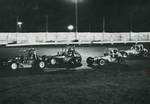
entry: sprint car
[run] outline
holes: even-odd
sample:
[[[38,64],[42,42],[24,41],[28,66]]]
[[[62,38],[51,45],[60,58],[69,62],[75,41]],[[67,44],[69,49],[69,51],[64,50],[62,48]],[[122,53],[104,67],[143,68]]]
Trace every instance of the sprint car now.
[[[61,52],[57,52],[57,54],[53,56],[44,56],[44,59],[46,63],[47,68],[48,67],[77,67],[82,65],[81,63],[82,59],[80,54],[75,50],[75,47],[64,47]]]
[[[109,63],[120,63],[120,64],[125,62],[125,60],[123,56],[122,56],[120,52],[119,53],[117,48],[109,48],[108,47],[107,52],[104,52],[104,56],[92,57],[88,57],[86,61],[88,65],[88,66],[92,66],[96,64],[96,65],[103,66]]]
[[[41,70],[45,68],[45,63],[42,58],[41,56],[38,56],[36,51],[34,50],[36,49],[27,49],[29,50],[25,50],[23,54],[24,55],[17,56],[13,58],[9,59],[5,58],[0,59],[0,66],[3,68],[7,68],[13,70],[15,70],[23,68],[28,68],[41,69]]]
[[[129,56],[134,56],[138,57],[136,56],[147,57],[148,55],[148,49],[144,48],[143,44],[135,44],[130,48],[131,49],[125,50],[120,51],[123,56],[123,57],[127,58]]]

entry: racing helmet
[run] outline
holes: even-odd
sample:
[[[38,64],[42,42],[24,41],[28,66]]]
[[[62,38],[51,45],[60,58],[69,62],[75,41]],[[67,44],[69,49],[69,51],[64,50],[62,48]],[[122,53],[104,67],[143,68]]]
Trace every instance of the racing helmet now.
[[[111,54],[115,52],[113,51],[112,49],[110,52]]]
[[[75,51],[73,47],[70,47],[69,46],[68,51],[71,52]]]
[[[115,53],[117,53],[117,50],[115,49],[112,51]]]

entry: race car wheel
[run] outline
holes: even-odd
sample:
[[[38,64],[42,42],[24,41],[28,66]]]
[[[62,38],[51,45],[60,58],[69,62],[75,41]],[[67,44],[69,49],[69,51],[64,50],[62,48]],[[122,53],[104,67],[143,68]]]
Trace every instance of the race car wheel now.
[[[75,62],[77,65],[81,64],[81,58],[77,58],[76,57]]]
[[[52,58],[50,61],[51,65],[55,65],[56,63],[56,59]]]
[[[45,62],[44,61],[40,61],[38,65],[40,69],[44,69],[45,67]]]
[[[93,63],[93,58],[92,57],[88,57],[86,61],[88,65],[92,65]]]
[[[125,51],[123,54],[122,52],[122,56],[125,58],[127,58],[128,55]]]
[[[148,55],[147,51],[146,53],[145,51],[143,54],[143,57],[147,57]]]
[[[102,66],[106,65],[105,64],[105,60],[101,59],[99,61],[99,65]]]
[[[10,65],[11,70],[17,70],[18,68],[18,64],[14,62],[13,61]]]
[[[68,65],[75,65],[76,61],[76,60],[71,59],[68,61]]]

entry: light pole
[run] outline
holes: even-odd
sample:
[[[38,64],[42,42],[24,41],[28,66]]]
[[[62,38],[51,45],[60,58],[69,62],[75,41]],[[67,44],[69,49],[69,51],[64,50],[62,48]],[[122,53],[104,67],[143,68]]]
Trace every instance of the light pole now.
[[[17,28],[18,26],[17,32],[21,32],[21,27],[23,23],[20,21],[17,22]]]
[[[78,11],[78,2],[80,2],[80,3],[84,1],[85,0],[66,0],[66,1],[74,3],[75,11],[74,10],[75,14],[75,40],[77,40],[78,28],[78,16],[79,18],[78,14],[79,16]]]
[[[45,42],[47,41],[48,30],[49,28],[48,19],[48,15],[46,15],[46,22],[45,20],[46,24],[45,22],[46,27],[46,31],[44,43]]]
[[[103,32],[105,32],[105,16],[103,16],[103,21],[102,19],[103,25]]]
[[[17,16],[16,23],[16,41],[18,44],[18,32],[21,32],[21,27],[23,23],[24,22],[22,22],[18,20],[20,18],[18,17]]]
[[[16,32],[20,32],[21,31],[21,27],[23,23],[24,22],[19,21],[19,17],[17,17],[16,22]]]
[[[103,26],[103,30],[102,35],[103,33],[103,39],[102,39],[104,42],[104,34],[106,30],[105,29],[105,16],[103,16],[102,21]]]
[[[17,44],[18,42],[18,32],[21,32],[21,27],[23,23],[21,21],[17,21],[17,29],[16,40]]]
[[[75,0],[75,41],[77,39],[78,29],[78,0]]]
[[[129,26],[130,30],[129,41],[131,41],[131,37],[133,30],[132,17],[133,15],[131,13],[129,20],[130,18],[129,23],[130,21],[129,25],[131,26]]]
[[[48,34],[48,27],[49,29],[48,24],[48,15],[46,15],[46,31]]]

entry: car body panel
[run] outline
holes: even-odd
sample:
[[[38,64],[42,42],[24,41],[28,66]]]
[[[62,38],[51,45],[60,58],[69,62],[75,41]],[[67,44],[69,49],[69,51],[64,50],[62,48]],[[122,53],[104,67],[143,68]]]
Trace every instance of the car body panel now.
[[[46,65],[49,67],[65,67],[80,66],[81,64],[82,58],[80,54],[74,49],[69,53],[69,49],[67,48],[64,49],[63,48],[61,52],[57,52],[57,55],[51,56],[45,56]],[[56,64],[52,63],[52,60],[54,62],[55,59],[55,63]]]

